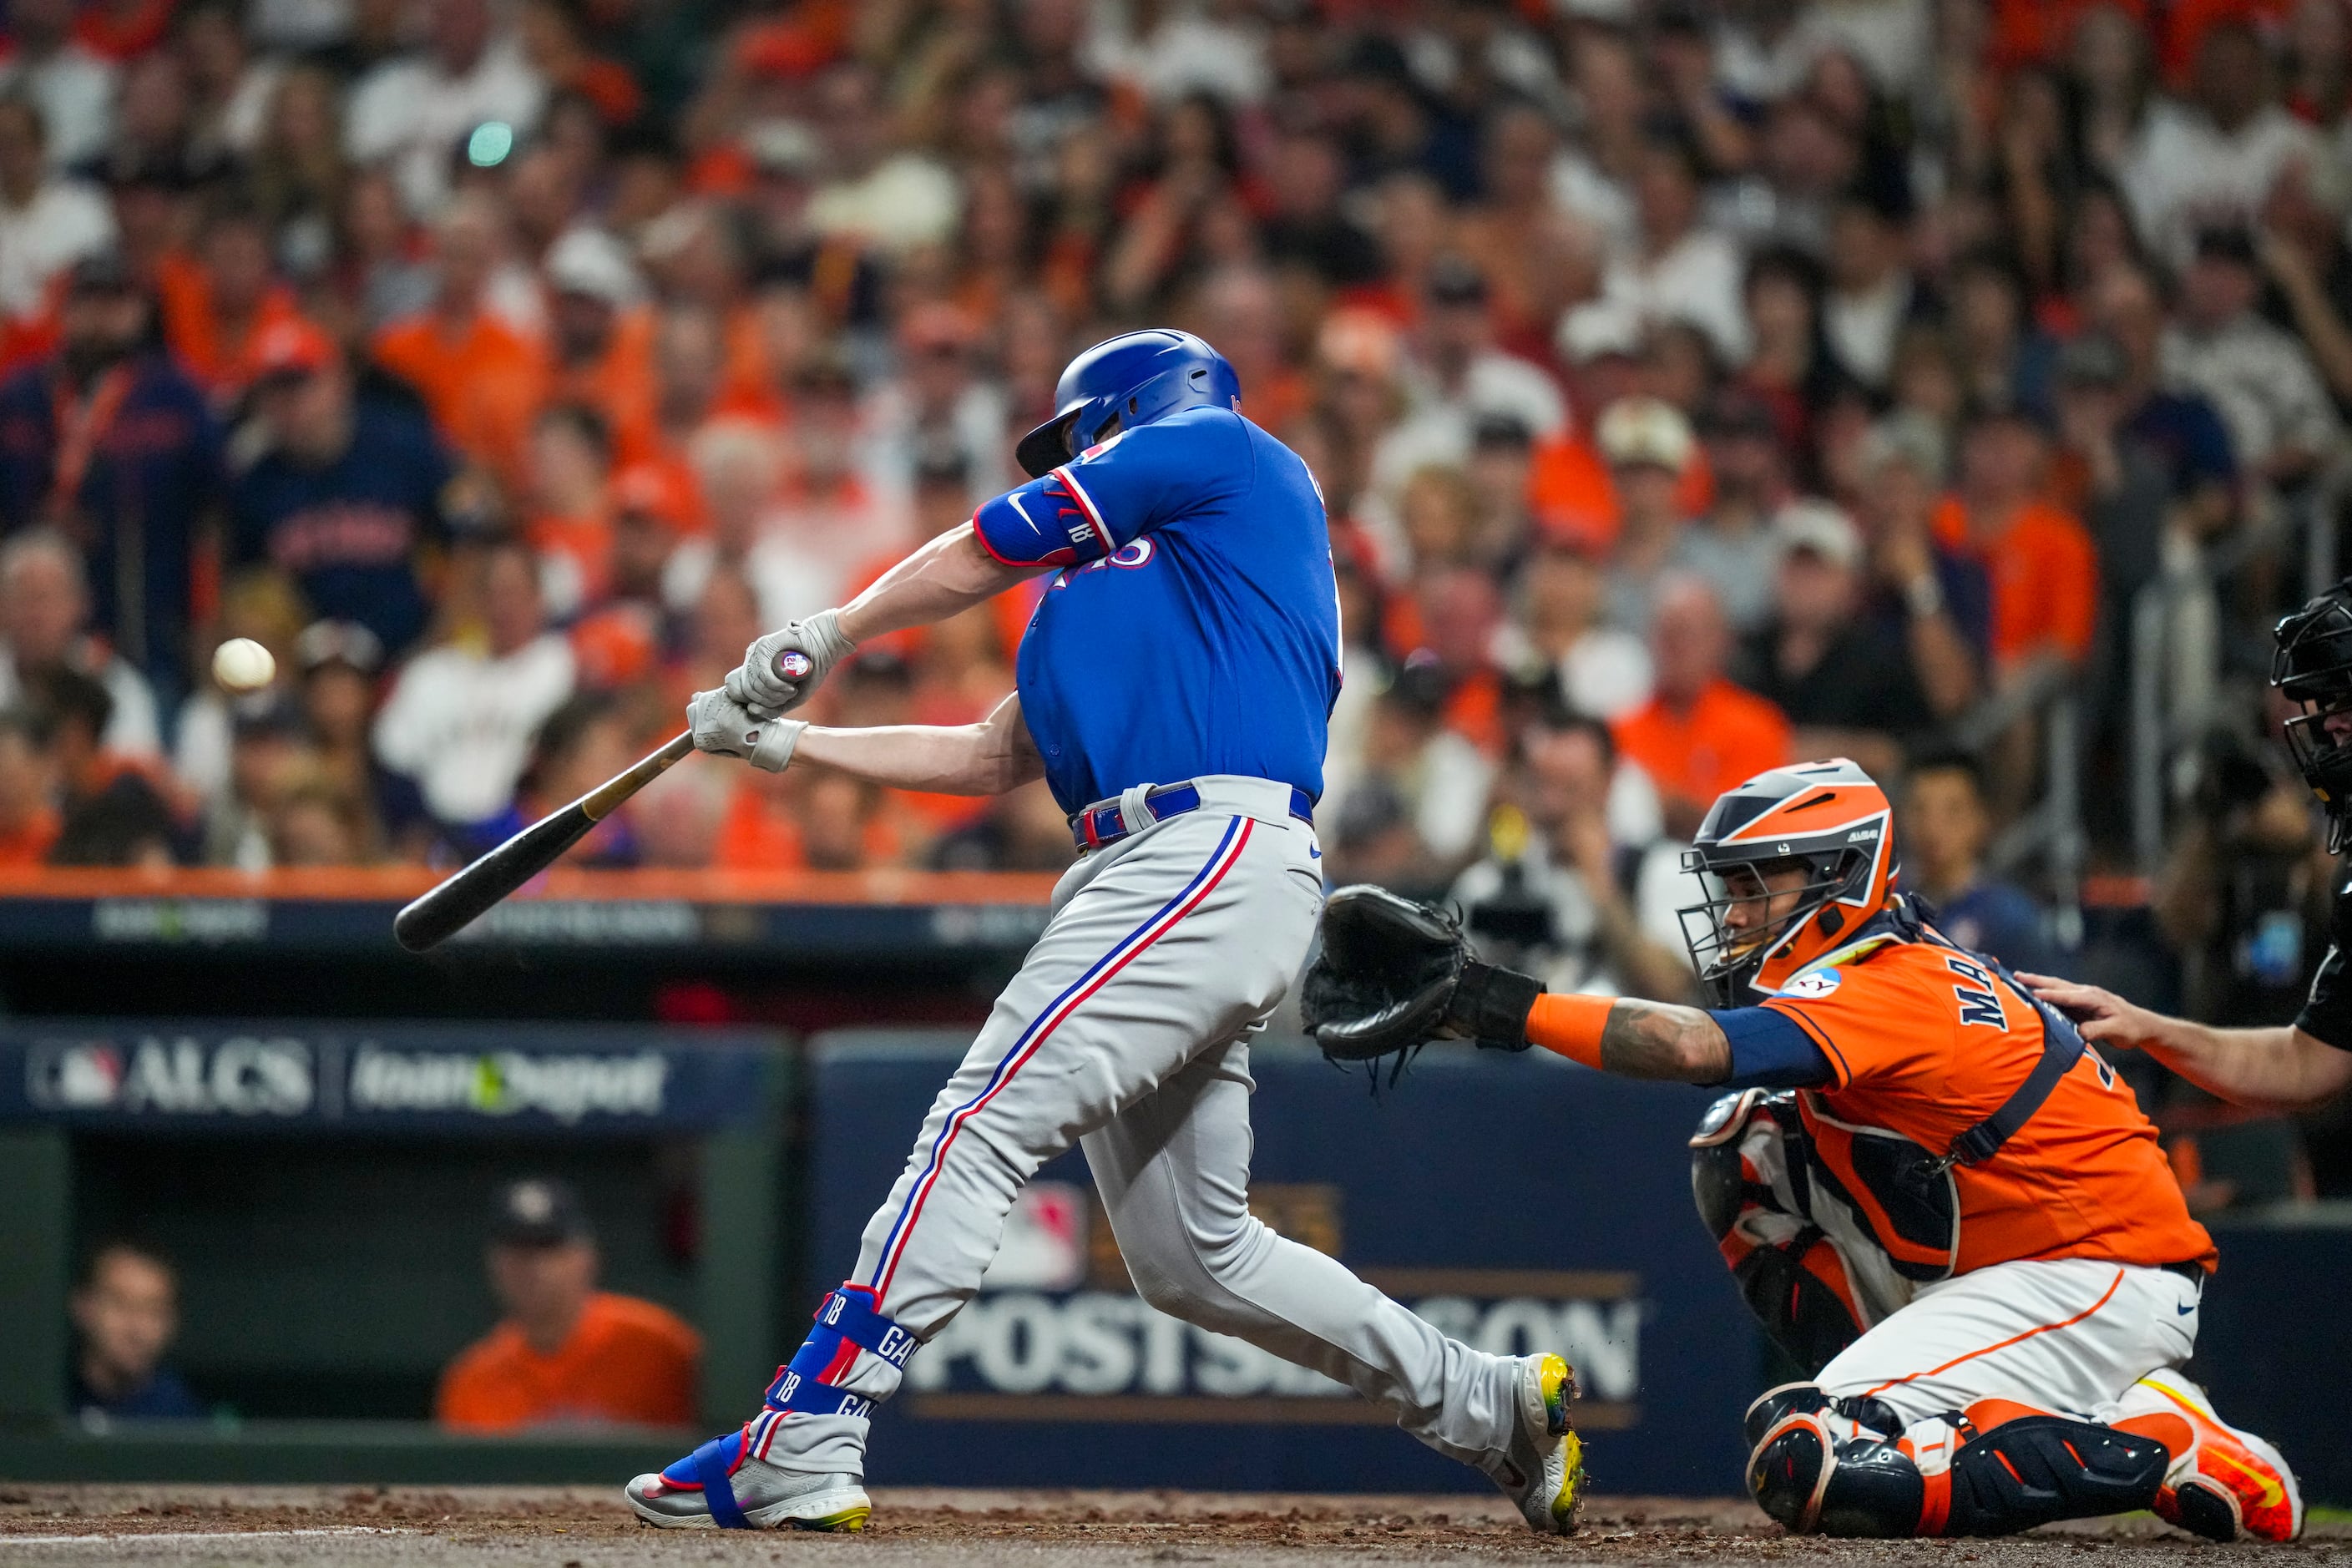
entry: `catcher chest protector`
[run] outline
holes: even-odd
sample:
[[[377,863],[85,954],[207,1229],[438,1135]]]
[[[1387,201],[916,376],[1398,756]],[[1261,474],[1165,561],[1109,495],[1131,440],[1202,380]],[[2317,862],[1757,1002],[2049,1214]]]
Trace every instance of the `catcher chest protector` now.
[[[2002,986],[2040,1023],[2042,1055],[1998,1108],[1938,1152],[1885,1129],[1852,1125],[1828,1114],[1820,1097],[1807,1091],[1750,1092],[1717,1102],[1694,1137],[1694,1189],[1702,1215],[1769,1334],[1810,1371],[1909,1299],[1913,1286],[1949,1278],[1959,1253],[1962,1203],[1957,1170],[1989,1162],[2035,1113],[2087,1047],[2072,1024],[2033,997],[1994,960],[1958,949],[1916,920],[1900,900],[1864,927],[1854,942],[1817,961],[1820,964],[1858,965],[1900,943],[1927,943],[1948,951],[1948,964],[1985,989]],[[1832,1302],[1854,1325],[1840,1338]]]

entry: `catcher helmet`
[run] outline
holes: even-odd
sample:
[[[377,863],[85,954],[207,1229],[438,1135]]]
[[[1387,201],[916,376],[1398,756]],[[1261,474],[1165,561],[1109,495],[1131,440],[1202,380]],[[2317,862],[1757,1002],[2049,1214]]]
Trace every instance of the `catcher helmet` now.
[[[2285,738],[2300,773],[2328,813],[2330,852],[2340,852],[2352,834],[2352,578],[2282,618],[2277,626],[2271,683],[2301,710],[2285,723]]]
[[[1199,336],[1172,329],[1151,329],[1112,337],[1083,352],[1066,367],[1055,387],[1055,415],[1028,433],[1016,448],[1016,459],[1032,478],[1040,478],[1102,438],[1114,417],[1125,428],[1148,424],[1188,408],[1204,405],[1239,409],[1240,389],[1237,375],[1224,357]]]
[[[1896,875],[1891,805],[1881,787],[1853,761],[1836,760],[1767,770],[1721,795],[1711,807],[1684,859],[1685,869],[1701,875],[1709,897],[1680,911],[1687,947],[1705,989],[1717,1007],[1749,1006],[1768,996],[1887,903]],[[1775,897],[1765,892],[1765,873],[1798,865],[1807,873],[1790,910],[1775,917],[1769,913]]]

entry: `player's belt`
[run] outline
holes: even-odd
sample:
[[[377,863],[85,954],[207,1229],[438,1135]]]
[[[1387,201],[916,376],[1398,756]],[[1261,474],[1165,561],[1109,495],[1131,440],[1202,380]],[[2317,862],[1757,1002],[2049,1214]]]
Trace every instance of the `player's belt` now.
[[[1149,826],[1200,809],[1204,803],[1197,784],[1188,783],[1154,787],[1143,794],[1140,804],[1145,822],[1129,823],[1120,797],[1097,802],[1068,818],[1075,843],[1083,852],[1113,844]],[[1291,786],[1289,810],[1291,816],[1312,826],[1312,798],[1301,788]]]

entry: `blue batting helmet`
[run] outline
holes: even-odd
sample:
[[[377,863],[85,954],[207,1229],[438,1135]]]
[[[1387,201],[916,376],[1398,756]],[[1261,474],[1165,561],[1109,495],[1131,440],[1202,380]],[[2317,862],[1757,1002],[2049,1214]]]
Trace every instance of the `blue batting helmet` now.
[[[1110,338],[1082,353],[1064,370],[1055,388],[1055,415],[1023,437],[1015,458],[1031,477],[1042,477],[1098,440],[1115,417],[1124,428],[1148,424],[1196,405],[1239,408],[1240,386],[1232,364],[1205,341],[1187,331],[1153,328]]]

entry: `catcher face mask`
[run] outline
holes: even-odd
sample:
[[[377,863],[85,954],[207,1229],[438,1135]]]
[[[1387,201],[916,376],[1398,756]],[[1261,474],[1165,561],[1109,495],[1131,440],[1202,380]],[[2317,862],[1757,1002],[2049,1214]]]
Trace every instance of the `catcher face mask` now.
[[[1728,1007],[1750,1005],[1759,973],[1772,956],[1789,944],[1811,917],[1844,889],[1849,878],[1834,870],[1825,871],[1809,857],[1709,868],[1698,851],[1685,855],[1685,869],[1700,877],[1708,895],[1705,901],[1679,910],[1686,947],[1705,991],[1715,1006]],[[1766,879],[1791,871],[1802,873],[1802,881],[1769,890]]]

